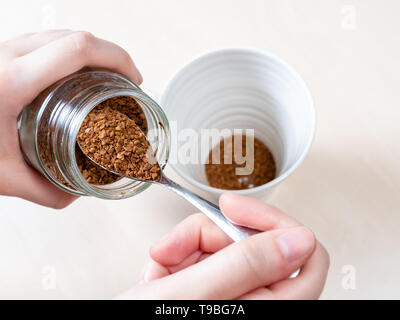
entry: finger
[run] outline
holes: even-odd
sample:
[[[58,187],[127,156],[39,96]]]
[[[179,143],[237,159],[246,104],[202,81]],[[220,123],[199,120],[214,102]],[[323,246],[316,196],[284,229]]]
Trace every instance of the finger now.
[[[141,288],[141,297],[159,295],[155,298],[162,298],[176,299],[184,297],[188,299],[233,299],[245,293],[263,286],[268,286],[287,277],[303,264],[312,253],[315,247],[315,239],[311,231],[303,227],[275,230],[258,234],[227,247],[200,262],[169,276],[150,282]],[[170,286],[174,286],[174,290],[171,295]]]
[[[207,253],[203,253],[199,258],[197,262],[200,262],[206,259],[212,255],[213,254]]]
[[[278,282],[266,288],[265,287],[254,290],[238,298],[240,300],[295,300],[293,299],[302,300],[318,299],[323,289],[326,279],[329,266],[329,256],[327,252],[318,242],[316,248],[313,254],[303,266],[299,274],[296,278],[286,279]]]
[[[279,282],[269,287],[275,299],[317,299],[320,295],[324,287],[329,267],[329,255],[323,246],[318,243],[313,254],[305,264],[296,278],[288,279]]]
[[[170,266],[178,264],[195,251],[199,249],[208,252],[216,252],[232,242],[218,227],[202,214],[198,214],[190,217],[185,220],[172,231],[171,234],[151,248],[150,254],[153,259],[163,265]],[[245,225],[262,230],[269,230],[277,228],[289,227],[299,225],[296,221],[287,216],[275,207],[266,204],[258,200],[232,194],[225,194],[220,197],[220,206],[225,215],[236,223]]]
[[[150,250],[150,255],[152,259],[165,266],[173,266],[179,264],[192,254],[199,250],[203,252],[213,253],[223,248],[232,243],[232,240],[223,232],[210,220],[202,214],[196,214],[188,217],[174,228],[173,231],[160,241],[152,246]]]
[[[2,191],[1,194],[15,196],[48,207],[56,209],[62,209],[78,198],[73,195],[63,191],[54,185],[33,169],[23,162],[25,160],[21,159],[18,163],[1,165],[2,169],[0,169],[2,179],[1,186]]]
[[[263,287],[250,291],[252,292],[243,295],[237,298],[237,300],[275,300],[276,298],[270,289]]]
[[[144,273],[142,279],[145,283],[156,279],[161,278],[179,271],[192,265],[198,262],[202,256],[202,252],[198,250],[193,253],[184,259],[183,261],[176,265],[172,266],[165,266],[151,259],[150,260]]]
[[[0,135],[6,139],[0,139],[0,177],[2,177],[0,184],[0,194],[20,197],[33,202],[46,206],[58,209],[63,208],[76,199],[77,197],[63,191],[54,185],[26,163],[21,153],[11,150],[17,150],[18,146],[17,123],[11,119],[2,126],[0,126]],[[10,135],[12,132],[16,133]]]
[[[187,257],[181,262],[179,264],[168,267],[170,274],[178,272],[198,262],[200,258],[201,258],[203,254],[202,251],[198,250],[196,251]]]
[[[259,200],[238,195],[231,193],[225,193],[220,196],[219,203],[221,210],[228,219],[238,224],[263,231],[275,229],[292,227],[301,225],[296,220],[290,217],[275,207],[267,204]]]
[[[142,79],[140,74],[128,53],[120,47],[110,42],[99,39],[86,32],[78,32],[54,41],[28,54],[13,60],[9,65],[7,72],[9,79],[3,80],[2,84],[7,85],[7,89],[20,99],[16,101],[22,106],[28,103],[43,90],[58,80],[70,74],[79,70],[85,66],[106,68],[119,72],[127,76],[137,83],[141,83]]]
[[[74,33],[74,31],[66,29],[61,30],[50,30],[42,32],[36,33],[24,34],[13,39],[8,40],[2,44],[1,54],[6,54],[10,57],[19,57],[31,52],[53,41],[61,38],[67,35]]]
[[[145,268],[144,272],[141,278],[142,283],[143,282],[147,282],[160,278],[167,276],[170,274],[169,269],[165,267],[157,262],[151,259],[150,259],[147,264]]]

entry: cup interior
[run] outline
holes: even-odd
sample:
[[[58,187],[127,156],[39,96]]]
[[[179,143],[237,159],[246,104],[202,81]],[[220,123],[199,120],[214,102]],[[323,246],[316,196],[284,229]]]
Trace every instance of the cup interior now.
[[[315,128],[315,113],[311,96],[305,83],[292,67],[274,55],[255,49],[232,48],[210,52],[195,59],[178,71],[168,83],[161,97],[160,105],[165,109],[169,122],[175,124],[177,130],[171,132],[171,159],[178,159],[171,162],[171,166],[185,179],[203,189],[216,192],[221,191],[209,186],[206,178],[204,163],[181,163],[177,154],[187,141],[180,139],[179,132],[183,129],[190,129],[200,134],[203,129],[254,129],[255,137],[265,143],[273,154],[277,167],[276,179],[264,185],[253,189],[242,190],[242,193],[274,185],[286,177],[298,166],[305,156],[311,144]],[[200,139],[200,143],[204,143],[205,139]]]

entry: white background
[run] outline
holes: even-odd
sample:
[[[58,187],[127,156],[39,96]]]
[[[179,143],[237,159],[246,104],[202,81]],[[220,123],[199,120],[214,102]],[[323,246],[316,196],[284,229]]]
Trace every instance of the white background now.
[[[218,1],[135,1],[82,1],[2,1],[0,5],[0,42],[20,33],[53,28],[83,29],[119,44],[130,52],[145,78],[144,86],[159,93],[169,77],[186,61],[206,50],[230,45],[247,45],[266,49],[276,53],[295,67],[308,83],[316,104],[318,125],[316,138],[310,153],[302,166],[277,189],[270,201],[311,228],[331,254],[331,265],[328,280],[322,298],[399,298],[400,232],[400,89],[400,2],[395,0],[375,1],[334,0]],[[168,191],[154,185],[143,194],[125,201],[104,201],[90,198],[80,199],[63,211],[50,210],[18,199],[0,197],[0,298],[110,298],[137,282],[146,259],[149,246],[195,209]],[[344,273],[348,264],[356,272],[355,287],[349,286]],[[55,286],[47,281],[50,274],[55,275]]]

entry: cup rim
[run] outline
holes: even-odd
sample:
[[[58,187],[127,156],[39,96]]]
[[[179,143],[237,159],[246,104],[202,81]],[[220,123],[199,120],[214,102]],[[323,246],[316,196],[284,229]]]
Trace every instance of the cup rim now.
[[[305,81],[295,69],[287,62],[269,50],[245,46],[230,46],[208,50],[197,55],[184,64],[175,72],[168,79],[163,89],[159,100],[162,107],[167,92],[169,91],[174,84],[174,80],[182,74],[194,63],[198,61],[218,54],[233,53],[244,53],[259,54],[276,61],[289,71],[297,81],[300,86],[302,86],[311,107],[311,113],[312,132],[301,155],[293,164],[293,165],[282,174],[268,183],[252,188],[248,189],[232,190],[215,188],[200,182],[183,172],[177,165],[170,163],[169,164],[173,169],[176,172],[185,180],[196,187],[208,192],[216,194],[220,194],[230,192],[242,195],[249,195],[272,188],[280,183],[292,174],[297,169],[307,156],[315,137],[316,127],[316,112],[313,98],[309,89]]]

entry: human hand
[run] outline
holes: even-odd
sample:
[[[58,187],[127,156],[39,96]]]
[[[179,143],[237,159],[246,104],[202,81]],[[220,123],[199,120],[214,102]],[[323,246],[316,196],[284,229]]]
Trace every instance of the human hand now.
[[[79,70],[85,66],[107,68],[124,74],[139,84],[142,82],[142,77],[127,52],[115,44],[95,37],[89,32],[65,30],[53,30],[44,32],[23,35],[0,44],[0,195],[15,196],[43,205],[55,208],[63,208],[73,201],[76,197],[59,189],[32,168],[25,162],[19,146],[17,127],[17,118],[23,107],[28,104],[43,90],[60,79]]]
[[[223,194],[220,199],[221,210],[233,222],[253,228],[265,231],[234,244],[218,227],[202,214],[192,215],[179,224],[173,231],[153,246],[150,251],[151,257],[140,284],[119,297],[123,299],[317,299],[322,291],[326,278],[329,265],[329,256],[321,244],[316,241],[312,232],[276,208],[257,200],[232,194]],[[301,271],[296,278],[288,279],[289,275],[300,267]]]

